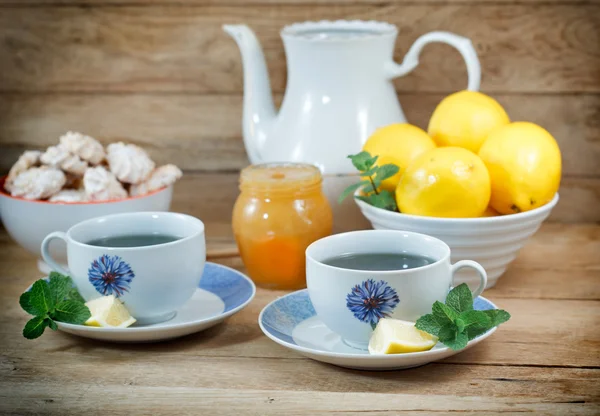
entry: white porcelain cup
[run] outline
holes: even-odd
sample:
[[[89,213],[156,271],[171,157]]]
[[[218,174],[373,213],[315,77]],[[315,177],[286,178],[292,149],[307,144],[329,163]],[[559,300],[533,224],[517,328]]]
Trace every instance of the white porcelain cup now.
[[[138,212],[104,216],[80,222],[64,232],[53,232],[46,236],[41,245],[42,257],[55,271],[71,276],[81,295],[87,300],[113,294],[123,301],[130,313],[142,324],[163,322],[175,316],[176,310],[192,297],[200,282],[206,259],[205,234],[203,221],[189,215],[166,212]],[[135,247],[107,247],[86,244],[100,238],[150,234],[174,236],[179,239],[168,243]],[[64,270],[49,254],[49,245],[52,239],[63,239],[67,245],[67,260],[69,270]]]
[[[364,230],[332,235],[312,243],[306,250],[306,272],[309,295],[318,317],[334,332],[340,335],[348,345],[362,349],[366,348],[374,327],[382,316],[415,322],[422,315],[430,313],[434,301],[444,302],[449,290],[453,285],[454,274],[460,269],[470,267],[476,270],[481,282],[473,294],[474,298],[480,295],[486,286],[487,278],[484,268],[474,261],[463,260],[451,265],[450,260],[450,248],[442,240],[419,233],[390,230]],[[404,253],[429,257],[435,262],[425,266],[409,269],[385,271],[369,271],[339,268],[322,263],[336,256],[365,253]]]

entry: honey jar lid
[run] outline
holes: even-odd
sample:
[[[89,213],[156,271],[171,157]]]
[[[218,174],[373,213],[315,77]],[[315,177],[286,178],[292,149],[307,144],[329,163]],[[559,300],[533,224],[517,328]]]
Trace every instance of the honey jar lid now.
[[[265,164],[252,165],[242,170],[240,177],[240,187],[249,189],[251,188],[265,190],[295,190],[314,186],[321,183],[322,179],[320,170],[315,166],[310,164],[294,163],[269,163]]]

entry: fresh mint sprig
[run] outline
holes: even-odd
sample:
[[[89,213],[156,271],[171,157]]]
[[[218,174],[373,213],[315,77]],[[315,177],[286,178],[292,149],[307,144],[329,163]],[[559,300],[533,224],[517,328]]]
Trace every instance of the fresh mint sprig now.
[[[392,211],[397,211],[397,205],[393,193],[387,190],[381,190],[380,187],[382,181],[395,175],[399,171],[399,167],[393,164],[385,164],[381,166],[376,166],[377,156],[371,156],[369,152],[364,151],[354,155],[349,155],[353,165],[360,173],[363,179],[359,182],[349,186],[341,193],[339,200],[340,203],[349,195],[355,192],[357,189],[362,188],[363,193],[357,196],[357,198],[376,207]]]
[[[454,350],[464,349],[469,341],[510,319],[510,313],[500,309],[480,311],[473,309],[473,296],[467,285],[463,283],[450,291],[447,296],[445,304],[437,301],[432,305],[432,313],[420,317],[416,322],[416,328],[438,337],[440,342]]]
[[[48,281],[41,279],[35,282],[29,291],[22,294],[19,300],[20,306],[28,313],[35,316],[26,323],[23,332],[23,336],[28,339],[35,339],[42,335],[46,327],[57,331],[56,321],[74,324],[82,324],[90,318],[91,314],[79,292],[75,289],[71,278],[52,271]]]

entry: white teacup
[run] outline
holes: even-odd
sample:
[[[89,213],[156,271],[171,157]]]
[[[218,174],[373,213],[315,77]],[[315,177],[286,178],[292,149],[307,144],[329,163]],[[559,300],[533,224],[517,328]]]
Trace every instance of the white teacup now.
[[[314,242],[306,249],[306,272],[309,295],[318,317],[334,332],[340,335],[348,345],[363,349],[367,346],[373,329],[379,319],[377,314],[409,321],[416,321],[420,316],[430,313],[434,301],[444,302],[448,292],[453,284],[453,276],[460,268],[469,267],[476,269],[480,278],[480,285],[473,293],[474,298],[481,294],[486,285],[487,277],[484,268],[474,261],[464,260],[451,265],[450,260],[450,248],[442,240],[419,233],[389,230],[365,230],[332,235]],[[386,271],[371,271],[348,269],[327,265],[322,262],[341,255],[368,253],[405,253],[429,257],[433,263],[417,268]]]
[[[122,300],[131,314],[142,324],[162,322],[172,318],[183,304],[190,299],[198,287],[204,268],[206,256],[204,225],[200,220],[188,215],[166,212],[139,212],[104,216],[80,222],[64,232],[54,232],[45,237],[41,246],[42,257],[54,270],[71,276],[80,293],[87,301],[106,295],[114,294]],[[151,234],[178,237],[175,241],[159,244],[134,247],[108,247],[86,244],[101,238]],[[49,242],[54,239],[63,239],[67,245],[67,258],[69,271],[63,269],[49,254]]]

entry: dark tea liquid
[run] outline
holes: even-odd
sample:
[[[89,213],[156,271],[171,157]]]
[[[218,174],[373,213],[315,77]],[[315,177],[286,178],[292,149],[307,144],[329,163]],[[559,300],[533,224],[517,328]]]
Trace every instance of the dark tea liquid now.
[[[181,237],[162,234],[138,234],[136,235],[130,235],[98,238],[87,242],[88,245],[107,247],[116,248],[137,247],[149,246],[168,243],[181,239]]]
[[[368,271],[389,271],[411,269],[425,266],[434,263],[434,259],[425,256],[405,253],[364,253],[356,254],[350,253],[326,259],[322,263],[328,265],[341,268],[348,269]]]

